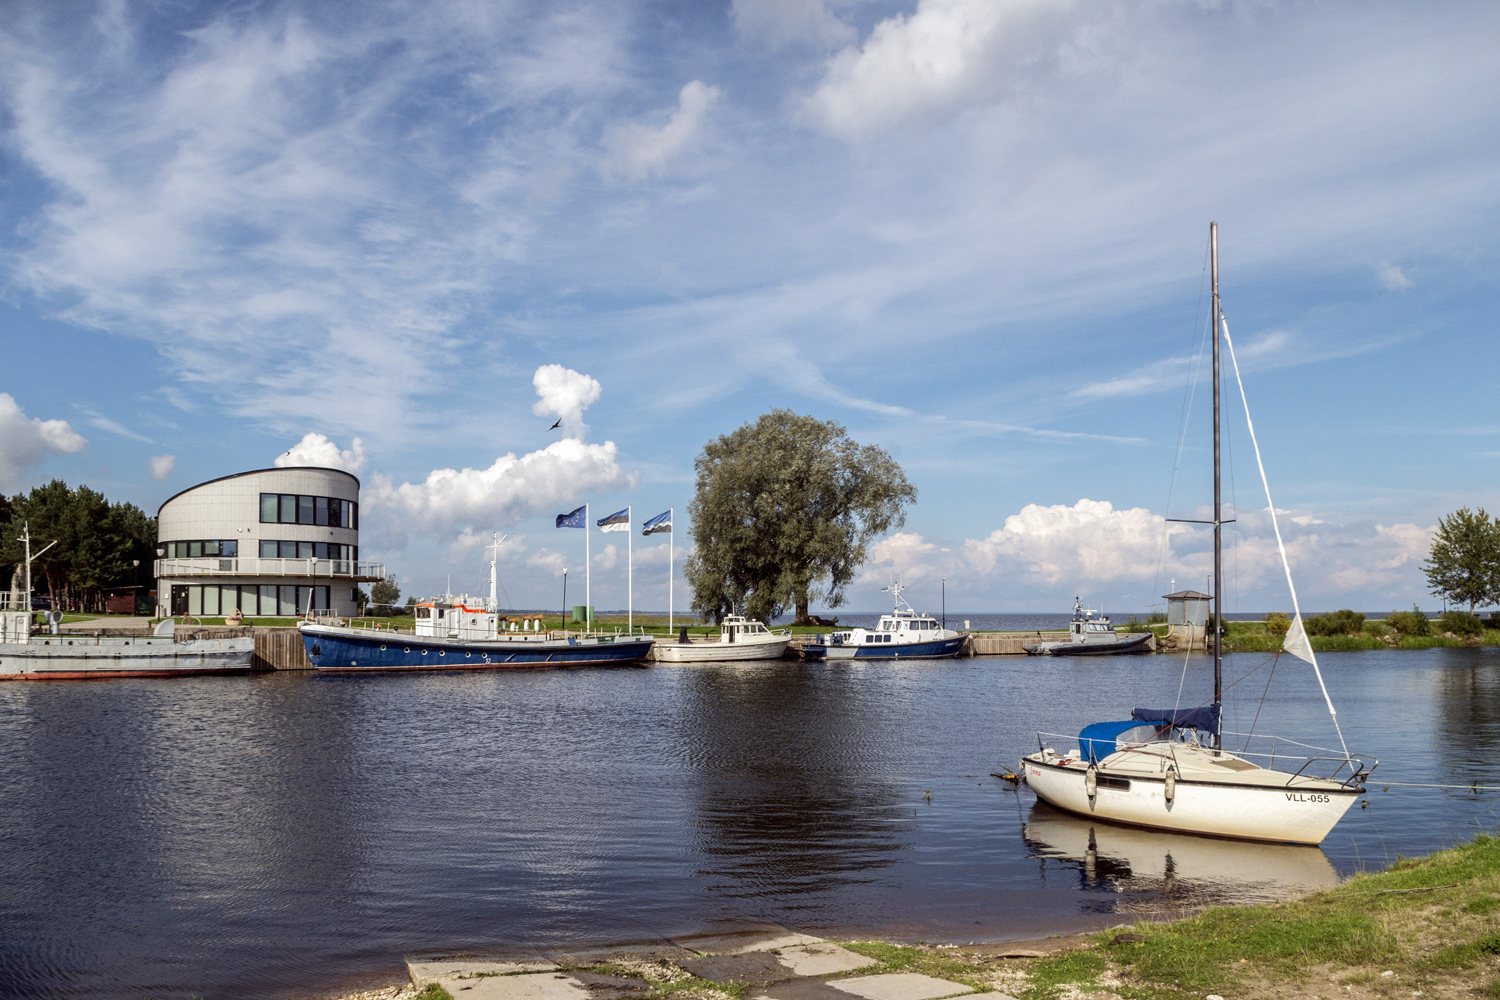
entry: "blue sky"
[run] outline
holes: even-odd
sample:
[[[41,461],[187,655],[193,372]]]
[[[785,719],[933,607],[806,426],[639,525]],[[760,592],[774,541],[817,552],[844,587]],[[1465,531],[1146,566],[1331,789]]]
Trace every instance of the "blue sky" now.
[[[1462,505],[1494,508],[1500,447],[1494,397],[1500,9],[1484,3],[731,0],[726,3],[157,3],[12,3],[0,39],[0,233],[0,489],[15,491],[58,475],[148,508],[193,483],[293,456],[347,466],[364,480],[363,556],[387,562],[408,594],[478,585],[488,531],[507,532],[502,578],[513,604],[556,605],[561,567],[582,575],[582,534],[552,529],[551,517],[588,499],[600,516],[632,502],[641,519],[692,499],[693,462],[705,441],[779,406],[837,421],[895,455],[921,493],[904,530],[878,543],[848,605],[876,609],[893,574],[928,608],[946,576],[950,607],[978,610],[1062,609],[1075,592],[1120,611],[1146,608],[1170,583],[1203,585],[1203,534],[1164,526],[1208,502],[1206,384],[1194,398],[1176,487],[1172,485],[1188,375],[1203,335],[1207,222],[1220,222],[1224,301],[1305,606],[1378,610],[1426,599],[1420,567],[1436,519]],[[1226,570],[1233,611],[1287,607],[1243,417],[1230,420],[1238,519]],[[625,605],[622,535],[594,537],[594,604]],[[664,607],[666,563],[659,535],[636,544],[637,607]],[[680,513],[678,555],[692,538]]]

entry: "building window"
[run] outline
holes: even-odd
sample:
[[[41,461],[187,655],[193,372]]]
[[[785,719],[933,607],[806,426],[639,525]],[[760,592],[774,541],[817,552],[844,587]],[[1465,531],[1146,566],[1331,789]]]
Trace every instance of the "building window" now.
[[[336,498],[264,493],[261,495],[260,523],[281,523],[340,527],[358,530],[358,503]]]

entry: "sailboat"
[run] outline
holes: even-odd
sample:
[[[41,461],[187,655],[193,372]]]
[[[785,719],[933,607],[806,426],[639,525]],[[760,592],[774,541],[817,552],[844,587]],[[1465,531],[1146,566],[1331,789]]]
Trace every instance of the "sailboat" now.
[[[1038,750],[1020,759],[1021,773],[1038,798],[1055,807],[1100,820],[1171,831],[1267,842],[1319,845],[1364,790],[1364,782],[1378,762],[1366,763],[1350,753],[1305,630],[1229,331],[1220,303],[1216,223],[1211,223],[1213,349],[1213,518],[1213,608],[1216,622],[1222,620],[1222,524],[1220,440],[1220,340],[1227,346],[1241,395],[1294,612],[1282,650],[1312,666],[1339,739],[1341,751],[1328,751],[1279,738],[1222,732],[1222,630],[1213,643],[1214,686],[1212,704],[1186,709],[1135,708],[1129,720],[1093,723],[1081,729],[1075,745],[1060,752],[1048,744],[1049,734],[1038,734]],[[1261,740],[1268,753],[1225,750],[1224,735]]]

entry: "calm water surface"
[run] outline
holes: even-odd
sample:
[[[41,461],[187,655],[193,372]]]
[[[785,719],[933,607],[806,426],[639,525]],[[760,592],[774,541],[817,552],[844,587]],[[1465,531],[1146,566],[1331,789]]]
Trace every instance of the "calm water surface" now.
[[[1384,781],[1500,784],[1500,651],[1434,650],[1325,654],[1322,659],[1351,746],[1383,760],[1364,810],[1356,806],[1319,851],[1154,835],[1081,822],[1036,805],[1033,796],[991,776],[1034,746],[1036,730],[1060,732],[1175,699],[1184,661],[1171,657],[965,660],[345,677],[287,674],[232,678],[0,685],[0,995],[35,997],[284,997],[326,994],[399,979],[402,954],[654,938],[766,920],[825,934],[961,940],[1023,936],[1113,923],[1145,908],[1264,898],[1452,843],[1500,824],[1500,793],[1383,787]],[[1335,740],[1309,670],[1283,659],[1261,712],[1259,729],[1330,746]],[[1266,668],[1234,687],[1225,727],[1246,729],[1265,691]],[[1183,703],[1196,705],[1209,690],[1204,661],[1192,663]],[[1228,657],[1231,680],[1267,662],[1259,653]]]

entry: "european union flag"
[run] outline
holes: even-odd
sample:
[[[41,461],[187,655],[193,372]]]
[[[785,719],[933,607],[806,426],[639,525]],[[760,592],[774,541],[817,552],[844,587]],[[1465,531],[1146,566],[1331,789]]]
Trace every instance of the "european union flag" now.
[[[556,516],[556,528],[575,528],[582,529],[586,528],[585,512],[586,505],[578,508],[569,513]]]
[[[644,522],[642,534],[647,535],[662,532],[672,533],[672,509]]]

